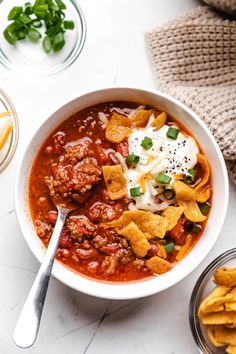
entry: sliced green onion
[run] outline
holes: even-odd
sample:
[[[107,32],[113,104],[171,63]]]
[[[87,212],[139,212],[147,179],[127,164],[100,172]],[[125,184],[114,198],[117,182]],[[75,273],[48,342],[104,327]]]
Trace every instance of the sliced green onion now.
[[[16,19],[21,13],[22,15],[23,9],[23,7],[21,6],[17,6],[13,7],[10,11],[8,15],[8,20],[10,21]]]
[[[65,29],[68,30],[73,30],[75,26],[74,21],[69,21],[65,20],[63,24]]]
[[[172,252],[175,248],[175,246],[173,242],[169,242],[171,243],[168,243],[164,246],[167,253],[168,253]]]
[[[36,0],[34,4],[34,6],[39,6],[47,4],[47,0]]]
[[[46,16],[48,9],[48,5],[45,4],[45,5],[34,6],[33,10],[35,15],[39,18],[44,18]]]
[[[39,20],[35,20],[32,22],[32,26],[36,28],[38,28],[42,27],[42,22]]]
[[[19,25],[26,26],[30,24],[31,24],[32,20],[31,19],[28,15],[24,14],[23,14],[19,16],[15,22],[16,23]]]
[[[17,40],[22,40],[26,38],[26,33],[24,29],[20,30],[19,30],[16,35],[17,36]]]
[[[64,36],[62,32],[58,32],[60,33],[57,33],[55,37],[53,39],[52,45],[54,53],[55,52],[57,52],[61,50],[65,44]]]
[[[210,209],[210,205],[206,203],[198,203],[199,208],[201,212],[203,215],[207,215]]]
[[[131,196],[134,197],[140,196],[142,194],[141,189],[140,187],[133,187],[135,188],[131,188],[130,191]]]
[[[64,20],[65,16],[65,13],[61,11],[59,13],[61,20]]]
[[[45,36],[43,40],[43,44],[42,42],[43,49],[47,54],[50,53],[50,52],[52,49],[51,41],[49,37],[47,36]]]
[[[60,10],[58,6],[52,2],[52,3],[49,4],[50,10],[57,12],[59,12],[59,10]]]
[[[164,193],[163,193],[165,198],[168,200],[170,200],[174,198],[175,196],[175,192],[174,190],[170,188],[166,188],[164,191]]]
[[[195,181],[196,176],[197,172],[195,169],[190,169],[186,172],[188,173],[184,176],[184,182],[187,184],[189,184]]]
[[[33,13],[33,8],[31,3],[30,2],[26,2],[28,3],[25,3],[25,7],[24,12],[25,14],[30,15]]]
[[[15,45],[17,38],[15,34],[13,34],[15,33],[11,31],[9,27],[12,25],[9,25],[4,31],[3,33],[4,37],[9,44],[14,45]]]
[[[192,223],[190,230],[190,232],[198,234],[196,233],[198,233],[202,230],[202,226],[200,224]]]
[[[63,32],[63,30],[61,26],[61,24],[58,24],[54,26],[50,26],[50,27],[46,32],[46,34],[50,37],[55,37],[56,35],[57,34],[61,32]]]
[[[177,129],[173,127],[169,127],[168,132],[167,130],[166,136],[170,138],[171,139],[176,140],[180,131]]]
[[[153,142],[152,139],[146,136],[144,136],[146,137],[142,140],[141,145],[144,149],[148,150],[153,146]]]
[[[138,158],[140,157],[136,155],[132,153],[133,154],[128,155],[126,158],[126,163],[130,166],[135,167],[138,163],[140,158]]]
[[[158,184],[169,184],[172,178],[169,176],[163,173],[161,173],[157,176],[156,181]]]
[[[30,40],[32,40],[34,42],[38,41],[42,36],[40,32],[33,28],[30,28],[27,33],[28,36]]]
[[[60,10],[62,10],[66,9],[66,6],[63,1],[59,0],[55,0],[56,3]]]

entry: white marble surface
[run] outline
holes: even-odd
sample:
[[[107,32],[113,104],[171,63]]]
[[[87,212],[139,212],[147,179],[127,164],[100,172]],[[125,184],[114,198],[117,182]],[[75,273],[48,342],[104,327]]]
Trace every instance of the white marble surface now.
[[[151,69],[144,46],[143,32],[174,18],[199,4],[197,0],[79,0],[87,19],[88,31],[87,39],[83,53],[73,66],[57,76],[41,80],[20,79],[0,68],[0,86],[4,88],[12,99],[18,112],[20,121],[20,141],[16,156],[5,173],[0,176],[0,354],[20,353],[21,350],[13,345],[12,334],[16,321],[31,285],[39,265],[27,247],[17,223],[14,207],[13,191],[14,177],[18,159],[24,146],[34,130],[58,105],[85,90],[101,86],[115,84],[144,85],[153,89],[154,85]],[[168,354],[197,354],[197,349],[191,335],[188,322],[188,305],[191,292],[197,278],[205,266],[214,258],[225,250],[235,246],[234,242],[236,225],[235,213],[236,207],[236,189],[231,186],[229,208],[224,227],[216,244],[209,256],[194,272],[179,284],[160,294],[147,298],[130,301],[109,301],[86,296],[68,288],[56,280],[51,281],[38,339],[33,348],[28,349],[28,353],[43,354],[53,353],[62,354],[132,353],[139,354],[153,353]]]

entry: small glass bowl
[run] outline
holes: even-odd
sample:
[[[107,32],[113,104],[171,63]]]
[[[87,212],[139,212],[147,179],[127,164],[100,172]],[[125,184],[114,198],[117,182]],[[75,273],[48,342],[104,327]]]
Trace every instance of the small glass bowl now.
[[[1,89],[0,90],[0,112],[8,111],[11,113],[11,117],[13,122],[13,129],[6,143],[0,152],[0,173],[2,173],[6,168],[9,164],[13,157],[17,146],[19,135],[19,126],[17,114],[13,105],[11,101],[5,92]]]
[[[38,43],[34,43],[27,39],[19,41],[17,41],[15,45],[10,45],[5,39],[3,35],[3,31],[11,22],[7,20],[8,14],[13,6],[24,6],[27,0],[0,0],[0,41],[1,45],[0,50],[0,63],[9,70],[19,75],[30,76],[28,77],[36,76],[36,77],[56,74],[68,67],[77,59],[83,48],[86,36],[86,22],[82,11],[76,0],[67,0],[66,2],[65,19],[74,21],[75,25],[74,30],[67,30],[65,33],[65,44],[63,48],[60,52],[46,54],[42,48],[42,39],[40,39]]]
[[[200,321],[197,314],[201,302],[216,286],[213,280],[213,275],[216,270],[221,267],[236,267],[236,247],[225,252],[219,256],[213,261],[207,267],[200,276],[196,283],[191,296],[189,308],[189,319],[191,331],[195,341],[201,354],[226,354],[225,347],[214,347],[208,338],[206,328]]]

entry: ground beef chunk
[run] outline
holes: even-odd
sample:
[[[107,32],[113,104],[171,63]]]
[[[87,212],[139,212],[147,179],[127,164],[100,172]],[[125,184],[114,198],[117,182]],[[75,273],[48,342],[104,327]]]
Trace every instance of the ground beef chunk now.
[[[120,262],[124,264],[129,261],[130,261],[129,254],[129,253],[127,250],[123,249],[119,249],[116,253],[111,255],[112,256],[105,256],[105,258],[101,265],[101,269],[104,270],[105,268],[105,273],[109,275],[111,275],[115,273],[117,267]]]
[[[77,195],[81,195],[85,193],[91,189],[93,185],[99,182],[101,178],[101,170],[95,163],[86,161],[74,166],[70,165],[54,164],[52,165],[51,170],[52,176],[45,176],[45,182],[49,190],[51,196],[54,197],[58,196],[66,198],[67,197],[72,197],[75,193],[75,200]]]
[[[91,223],[87,217],[83,216],[81,216],[73,215],[68,218],[66,224],[67,227],[70,232],[72,238],[80,242],[82,241],[83,236],[89,237],[93,235],[96,230],[96,226],[92,223]]]
[[[96,235],[93,239],[93,243],[95,248],[99,248],[106,245],[109,242],[107,237],[104,235]]]
[[[79,161],[83,159],[89,154],[89,150],[88,143],[78,143],[80,144],[73,145],[69,145],[65,148],[66,154],[65,152],[65,157],[70,163],[74,165],[75,164]]]
[[[54,135],[53,144],[54,145],[53,148],[53,152],[56,154],[60,154],[62,153],[65,142],[65,133],[63,132],[59,132]]]
[[[91,221],[96,222],[104,222],[111,221],[117,219],[122,215],[123,209],[121,205],[120,204],[116,204],[112,206],[104,203],[99,202],[95,202],[90,208],[88,212],[88,216]]]
[[[40,238],[45,238],[46,236],[50,236],[52,232],[52,227],[51,225],[41,221],[42,220],[36,219],[34,223],[37,234]]]

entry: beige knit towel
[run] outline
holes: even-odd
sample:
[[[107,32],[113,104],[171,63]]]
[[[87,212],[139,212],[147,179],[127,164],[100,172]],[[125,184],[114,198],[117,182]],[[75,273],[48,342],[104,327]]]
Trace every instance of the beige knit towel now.
[[[223,17],[207,7],[201,6],[181,17],[163,26],[145,34],[146,43],[153,67],[157,86],[163,91],[168,93],[183,102],[200,116],[205,122],[215,137],[221,149],[227,164],[228,169],[231,179],[236,185],[236,22]]]
[[[236,0],[202,0],[206,3],[220,10],[228,13],[235,14],[236,12]]]

